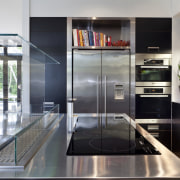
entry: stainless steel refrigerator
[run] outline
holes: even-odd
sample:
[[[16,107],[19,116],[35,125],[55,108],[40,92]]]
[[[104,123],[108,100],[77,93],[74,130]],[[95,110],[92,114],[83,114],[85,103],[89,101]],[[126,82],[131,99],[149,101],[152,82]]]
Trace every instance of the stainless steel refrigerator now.
[[[82,49],[73,49],[73,98],[77,100],[74,101],[74,113],[78,115],[78,122],[76,123],[75,130],[72,136],[68,150],[68,154],[73,154],[80,155],[91,154],[95,155],[102,154],[119,154],[134,153],[135,141],[135,131],[131,125],[131,119],[125,114],[129,115],[130,103],[130,54],[129,50],[115,49],[117,50],[107,49],[109,50],[91,49],[86,50]]]
[[[125,113],[129,116],[130,96],[129,98],[130,90],[130,51],[128,50],[117,49],[113,50],[94,50],[92,49],[88,50],[74,49],[73,52],[73,98],[75,99],[74,106],[74,113],[86,113],[95,115],[110,114],[114,113],[116,114],[121,113]]]

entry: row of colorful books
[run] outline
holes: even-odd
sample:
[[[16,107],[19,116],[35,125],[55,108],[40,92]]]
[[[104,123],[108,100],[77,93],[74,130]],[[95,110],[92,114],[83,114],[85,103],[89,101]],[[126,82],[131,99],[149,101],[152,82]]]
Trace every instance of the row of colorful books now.
[[[109,36],[101,32],[96,32],[85,30],[73,29],[73,45],[76,46],[82,46],[80,47],[87,46],[101,46],[99,47],[111,46],[112,44],[111,40],[111,36]]]

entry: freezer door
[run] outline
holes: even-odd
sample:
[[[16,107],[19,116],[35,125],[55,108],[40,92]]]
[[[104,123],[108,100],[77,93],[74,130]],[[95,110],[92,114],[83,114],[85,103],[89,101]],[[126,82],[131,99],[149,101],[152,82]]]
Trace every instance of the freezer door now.
[[[104,113],[125,113],[129,116],[129,94],[130,74],[130,57],[129,50],[103,50],[102,53],[102,103],[101,107]]]
[[[73,50],[73,95],[74,99],[76,99],[74,103],[74,113],[99,113],[99,108],[100,104],[99,99],[100,94],[101,70],[101,51],[99,50]]]

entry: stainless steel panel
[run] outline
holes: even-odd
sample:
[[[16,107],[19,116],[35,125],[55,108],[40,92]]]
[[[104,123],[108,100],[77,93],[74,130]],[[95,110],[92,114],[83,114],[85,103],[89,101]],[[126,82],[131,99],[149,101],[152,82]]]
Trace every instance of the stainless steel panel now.
[[[136,54],[136,65],[144,65],[144,60],[147,59],[155,59],[164,60],[163,66],[164,65],[170,65],[172,64],[171,60],[172,56],[171,54]]]
[[[135,28],[136,22],[135,18],[131,18],[130,23],[130,39],[131,49],[131,53],[130,68],[131,66],[130,73],[130,80],[131,78],[130,83],[130,117],[133,119],[135,119]]]
[[[152,124],[156,123],[161,124],[169,124],[167,123],[171,124],[171,119],[135,119],[136,124],[137,123],[144,124],[148,124],[146,123],[151,124],[152,122]]]
[[[158,69],[168,69],[170,67],[166,66],[139,66],[142,68],[146,68],[147,69],[151,68]]]
[[[161,153],[161,155],[156,155],[120,156],[67,156],[65,144],[66,144],[66,117],[61,122],[59,127],[50,136],[45,143],[23,171],[12,170],[8,169],[8,170],[1,171],[1,178],[5,177],[12,178],[35,178],[42,177],[40,178],[79,179],[137,179],[157,179],[168,179],[172,178],[176,179],[180,178],[180,159],[176,156],[164,146],[154,138],[146,131],[137,124],[136,125],[136,129],[143,134],[143,136],[157,148]]]
[[[136,82],[136,86],[171,86],[171,82]]]
[[[97,89],[98,87],[100,91],[100,84],[101,78],[97,82],[97,78],[102,76],[101,75],[101,51],[97,50],[90,50],[92,51],[86,50],[73,50],[73,97],[77,99],[74,103],[74,113],[97,113],[97,94]]]
[[[168,95],[140,95],[140,97],[155,97],[153,98],[162,97],[168,97]]]
[[[159,89],[159,88],[163,89],[163,92],[161,93],[155,93],[158,94],[171,94],[171,87],[149,87],[148,88]],[[144,93],[144,88],[147,88],[147,87],[136,87],[136,94],[152,94],[150,93]]]
[[[129,100],[129,93],[130,73],[130,69],[129,65],[130,59],[130,55],[128,50],[120,51],[116,50],[103,50],[102,53],[102,95],[105,96],[104,90],[106,86],[106,112],[109,113],[125,113],[129,115],[129,105],[130,107]],[[118,85],[123,86],[124,90],[124,99],[120,99],[116,98],[115,97],[116,90],[114,88]],[[102,107],[104,107],[104,98],[102,98]],[[106,83],[104,80],[106,76]]]
[[[72,44],[72,18],[69,18],[68,16],[67,21],[67,73],[66,71],[67,75],[67,100],[72,98],[72,48],[71,50]]]

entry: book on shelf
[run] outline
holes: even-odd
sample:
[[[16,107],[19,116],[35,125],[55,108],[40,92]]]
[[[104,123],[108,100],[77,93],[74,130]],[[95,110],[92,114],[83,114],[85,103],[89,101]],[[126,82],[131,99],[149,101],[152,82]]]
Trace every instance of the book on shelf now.
[[[89,31],[89,46],[94,46],[94,42],[93,33],[92,31]]]
[[[85,46],[89,46],[89,35],[87,30],[83,31],[85,32]]]
[[[83,47],[84,46],[83,39],[82,30],[79,30],[79,33],[80,45],[81,46]]]
[[[113,41],[112,43],[112,39],[111,36],[109,36],[101,32],[97,32],[85,30],[79,29],[72,29],[73,41],[73,45],[79,47],[77,46],[84,47],[95,46],[99,47],[114,46],[121,46],[123,47],[128,46],[130,45],[130,41],[121,40]]]
[[[73,29],[73,42],[74,46],[79,46],[79,34],[78,29]]]
[[[93,34],[94,46],[97,46],[96,39],[96,32],[93,32]]]
[[[104,34],[102,33],[100,33],[100,46],[103,47],[104,45]]]
[[[96,32],[96,46],[97,46],[101,45],[99,43],[99,33]]]
[[[111,36],[108,36],[108,46],[111,46]]]

